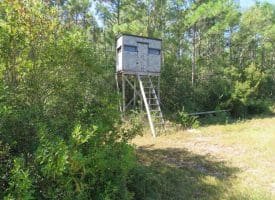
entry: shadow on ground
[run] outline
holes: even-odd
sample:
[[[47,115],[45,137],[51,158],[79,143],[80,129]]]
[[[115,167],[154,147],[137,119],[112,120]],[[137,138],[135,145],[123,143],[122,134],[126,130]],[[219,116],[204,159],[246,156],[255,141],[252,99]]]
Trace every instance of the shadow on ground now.
[[[141,164],[133,172],[133,178],[129,184],[130,190],[134,191],[135,195],[134,199],[161,199],[165,200],[198,199],[239,199],[239,196],[226,196],[232,185],[232,181],[240,169],[228,166],[225,162],[217,161],[213,158],[206,156],[197,155],[185,149],[172,148],[162,149],[152,149],[151,146],[137,148],[137,155]],[[247,199],[243,195],[240,199]]]

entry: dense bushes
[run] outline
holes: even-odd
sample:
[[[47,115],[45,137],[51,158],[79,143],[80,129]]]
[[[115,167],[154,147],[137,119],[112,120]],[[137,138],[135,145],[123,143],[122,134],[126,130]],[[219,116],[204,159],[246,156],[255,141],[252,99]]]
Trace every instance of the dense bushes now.
[[[199,118],[196,116],[192,116],[185,112],[184,109],[178,113],[178,120],[181,125],[185,128],[195,128],[199,127],[199,121],[197,119]]]
[[[162,98],[164,109],[168,115],[177,112],[183,107],[185,108],[185,112],[199,112],[212,110],[229,109],[232,116],[235,117],[243,117],[250,115],[264,113],[268,113],[270,110],[274,96],[270,83],[275,81],[270,79],[272,75],[260,69],[253,63],[242,69],[232,66],[225,68],[218,77],[212,76],[199,82],[192,86],[185,72],[183,72],[180,66],[176,67],[171,67],[163,72],[162,77]]]
[[[11,199],[130,199],[132,195],[127,188],[129,172],[135,164],[135,159],[132,147],[126,144],[127,139],[139,132],[139,126],[122,128],[117,106],[116,95],[113,91],[112,84],[109,80],[113,80],[111,71],[98,67],[97,60],[86,32],[78,26],[68,27],[59,17],[58,10],[39,1],[30,1],[26,3],[19,1],[5,1],[0,3],[1,16],[0,39],[0,155],[0,199]]]

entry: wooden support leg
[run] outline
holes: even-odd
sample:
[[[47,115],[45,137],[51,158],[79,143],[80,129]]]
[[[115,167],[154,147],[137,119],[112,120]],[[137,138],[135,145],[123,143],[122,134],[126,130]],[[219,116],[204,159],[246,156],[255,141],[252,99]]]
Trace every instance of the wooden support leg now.
[[[137,90],[136,85],[136,79],[134,79],[134,107],[136,107],[136,99],[137,93],[136,88]]]
[[[120,112],[122,112],[121,97],[119,84],[118,75],[119,74],[115,73],[116,85],[117,89],[117,93],[119,100],[119,108]]]
[[[125,90],[125,78],[123,74],[122,75],[122,111],[125,112],[126,110],[126,105]]]
[[[158,82],[157,93],[159,102],[160,104],[160,77],[158,75]]]

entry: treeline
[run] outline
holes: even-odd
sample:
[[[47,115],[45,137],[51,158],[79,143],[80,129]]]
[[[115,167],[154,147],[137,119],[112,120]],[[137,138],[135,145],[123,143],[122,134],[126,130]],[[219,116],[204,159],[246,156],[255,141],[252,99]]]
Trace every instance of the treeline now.
[[[192,0],[184,1],[169,0],[137,1],[100,1],[97,7],[97,11],[102,19],[103,33],[110,48],[113,44],[113,39],[117,33],[121,32],[163,38],[163,56],[162,81],[161,88],[163,107],[166,112],[174,113],[183,108],[189,112],[223,109],[231,109],[231,114],[237,117],[243,117],[247,115],[265,112],[274,101],[275,59],[275,48],[274,44],[275,38],[275,5],[267,3],[258,4],[243,12],[236,1],[227,0],[211,1]]]
[[[275,6],[267,3],[259,4],[242,13],[236,2],[228,0],[202,1],[154,0],[150,1],[130,0],[95,1],[83,0],[26,0],[5,0],[0,2],[0,191],[0,199],[145,199],[144,194],[140,189],[146,187],[147,195],[154,193],[154,185],[150,190],[148,182],[139,180],[143,172],[138,166],[131,146],[127,144],[128,140],[140,132],[141,128],[136,117],[129,124],[121,121],[114,81],[115,63],[115,36],[121,32],[153,37],[163,38],[163,59],[161,83],[161,97],[164,111],[168,114],[176,113],[184,107],[186,111],[200,111],[218,109],[231,109],[231,113],[236,116],[265,112],[274,101],[275,83]]]

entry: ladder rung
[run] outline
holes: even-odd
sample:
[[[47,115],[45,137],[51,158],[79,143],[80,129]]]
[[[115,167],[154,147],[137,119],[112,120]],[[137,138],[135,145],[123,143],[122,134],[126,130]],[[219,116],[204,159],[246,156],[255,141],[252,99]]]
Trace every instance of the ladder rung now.
[[[143,101],[144,101],[149,119],[150,126],[152,130],[153,136],[155,136],[155,132],[156,129],[161,130],[161,126],[162,128],[164,125],[164,121],[159,102],[159,99],[156,92],[153,81],[152,81],[150,76],[142,76],[138,75],[138,76],[140,83],[140,87],[142,90]],[[155,126],[155,131],[154,129],[154,124]]]

